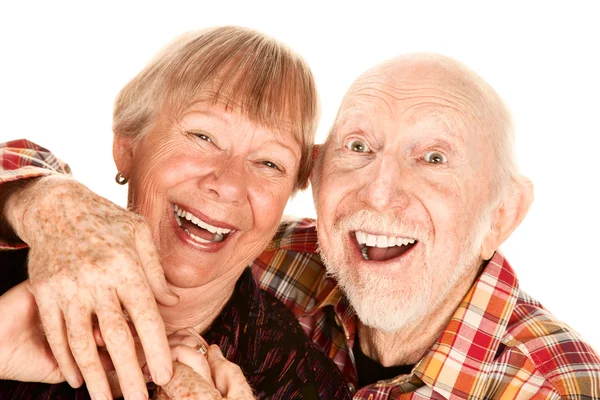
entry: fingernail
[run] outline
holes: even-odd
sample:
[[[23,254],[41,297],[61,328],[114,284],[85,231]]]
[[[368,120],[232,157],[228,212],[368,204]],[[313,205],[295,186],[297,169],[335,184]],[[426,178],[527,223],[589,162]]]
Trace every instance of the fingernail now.
[[[215,353],[217,357],[221,358],[225,358],[223,354],[218,345],[213,344],[209,346]]]
[[[108,400],[107,396],[105,394],[101,393],[96,393],[91,396],[92,400]]]
[[[133,392],[129,397],[130,400],[147,400],[148,398],[149,397],[142,392],[140,391],[136,391],[138,392]]]
[[[153,382],[159,385],[163,385],[169,382],[171,378],[171,371],[166,367],[161,367],[158,372]]]

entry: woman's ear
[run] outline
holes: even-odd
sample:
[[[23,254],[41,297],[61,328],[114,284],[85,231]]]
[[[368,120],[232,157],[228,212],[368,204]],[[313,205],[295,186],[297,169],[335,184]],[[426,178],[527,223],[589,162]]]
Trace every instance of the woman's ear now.
[[[126,178],[130,178],[131,167],[133,159],[133,149],[134,141],[133,137],[126,135],[115,134],[113,141],[113,157],[118,171]]]
[[[511,183],[504,200],[492,213],[491,228],[483,241],[480,252],[481,258],[485,260],[489,260],[500,246],[512,233],[520,224],[526,216],[534,198],[533,184],[529,179],[523,176],[517,176]]]

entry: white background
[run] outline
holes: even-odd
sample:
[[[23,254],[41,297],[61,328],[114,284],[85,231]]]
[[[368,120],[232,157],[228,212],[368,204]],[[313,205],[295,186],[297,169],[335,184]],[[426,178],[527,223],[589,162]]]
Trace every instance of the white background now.
[[[362,1],[356,6],[346,2],[221,2],[148,2],[112,4],[100,2],[95,6],[79,3],[7,1],[0,4],[0,142],[25,136],[48,148],[71,165],[76,177],[95,191],[124,206],[126,191],[113,182],[116,171],[111,158],[111,104],[119,89],[139,71],[158,49],[180,32],[214,25],[235,24],[256,28],[282,40],[303,55],[314,70],[321,96],[322,112],[318,141],[322,141],[332,122],[343,93],[358,74],[386,58],[412,51],[440,52],[463,61],[491,83],[511,107],[517,128],[517,145],[522,171],[534,181],[536,198],[528,218],[502,248],[519,275],[522,287],[577,330],[600,351],[599,282],[600,213],[598,209],[598,187],[600,171],[600,76],[600,26],[593,2],[432,2],[391,2]],[[310,195],[301,193],[289,206],[288,213],[314,216]]]

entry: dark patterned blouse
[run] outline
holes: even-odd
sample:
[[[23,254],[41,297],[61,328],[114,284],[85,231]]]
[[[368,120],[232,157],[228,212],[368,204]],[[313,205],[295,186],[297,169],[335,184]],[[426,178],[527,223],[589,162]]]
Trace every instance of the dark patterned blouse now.
[[[352,399],[345,382],[335,363],[319,351],[307,337],[300,325],[291,312],[275,297],[257,287],[249,269],[246,269],[238,281],[234,293],[219,316],[203,336],[209,343],[218,345],[227,359],[239,365],[258,399]],[[90,398],[86,388],[73,389],[66,383],[52,385],[48,384],[7,381],[0,381],[0,400],[67,399],[81,400]],[[149,386],[150,396],[154,387]]]

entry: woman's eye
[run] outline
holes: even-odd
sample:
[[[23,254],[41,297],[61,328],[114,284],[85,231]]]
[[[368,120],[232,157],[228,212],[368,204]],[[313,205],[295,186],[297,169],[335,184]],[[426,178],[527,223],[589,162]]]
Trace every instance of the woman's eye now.
[[[212,143],[212,139],[208,136],[206,134],[200,133],[194,133],[197,137],[205,141],[210,142]]]
[[[439,164],[446,163],[447,159],[445,155],[437,151],[432,151],[427,153],[426,153],[423,159],[427,162],[430,163],[435,164]]]
[[[271,161],[262,161],[262,164],[268,167],[273,169],[280,170],[279,166],[273,162]]]
[[[354,152],[363,153],[371,152],[368,146],[363,140],[357,139],[353,139],[346,144],[346,148]]]

